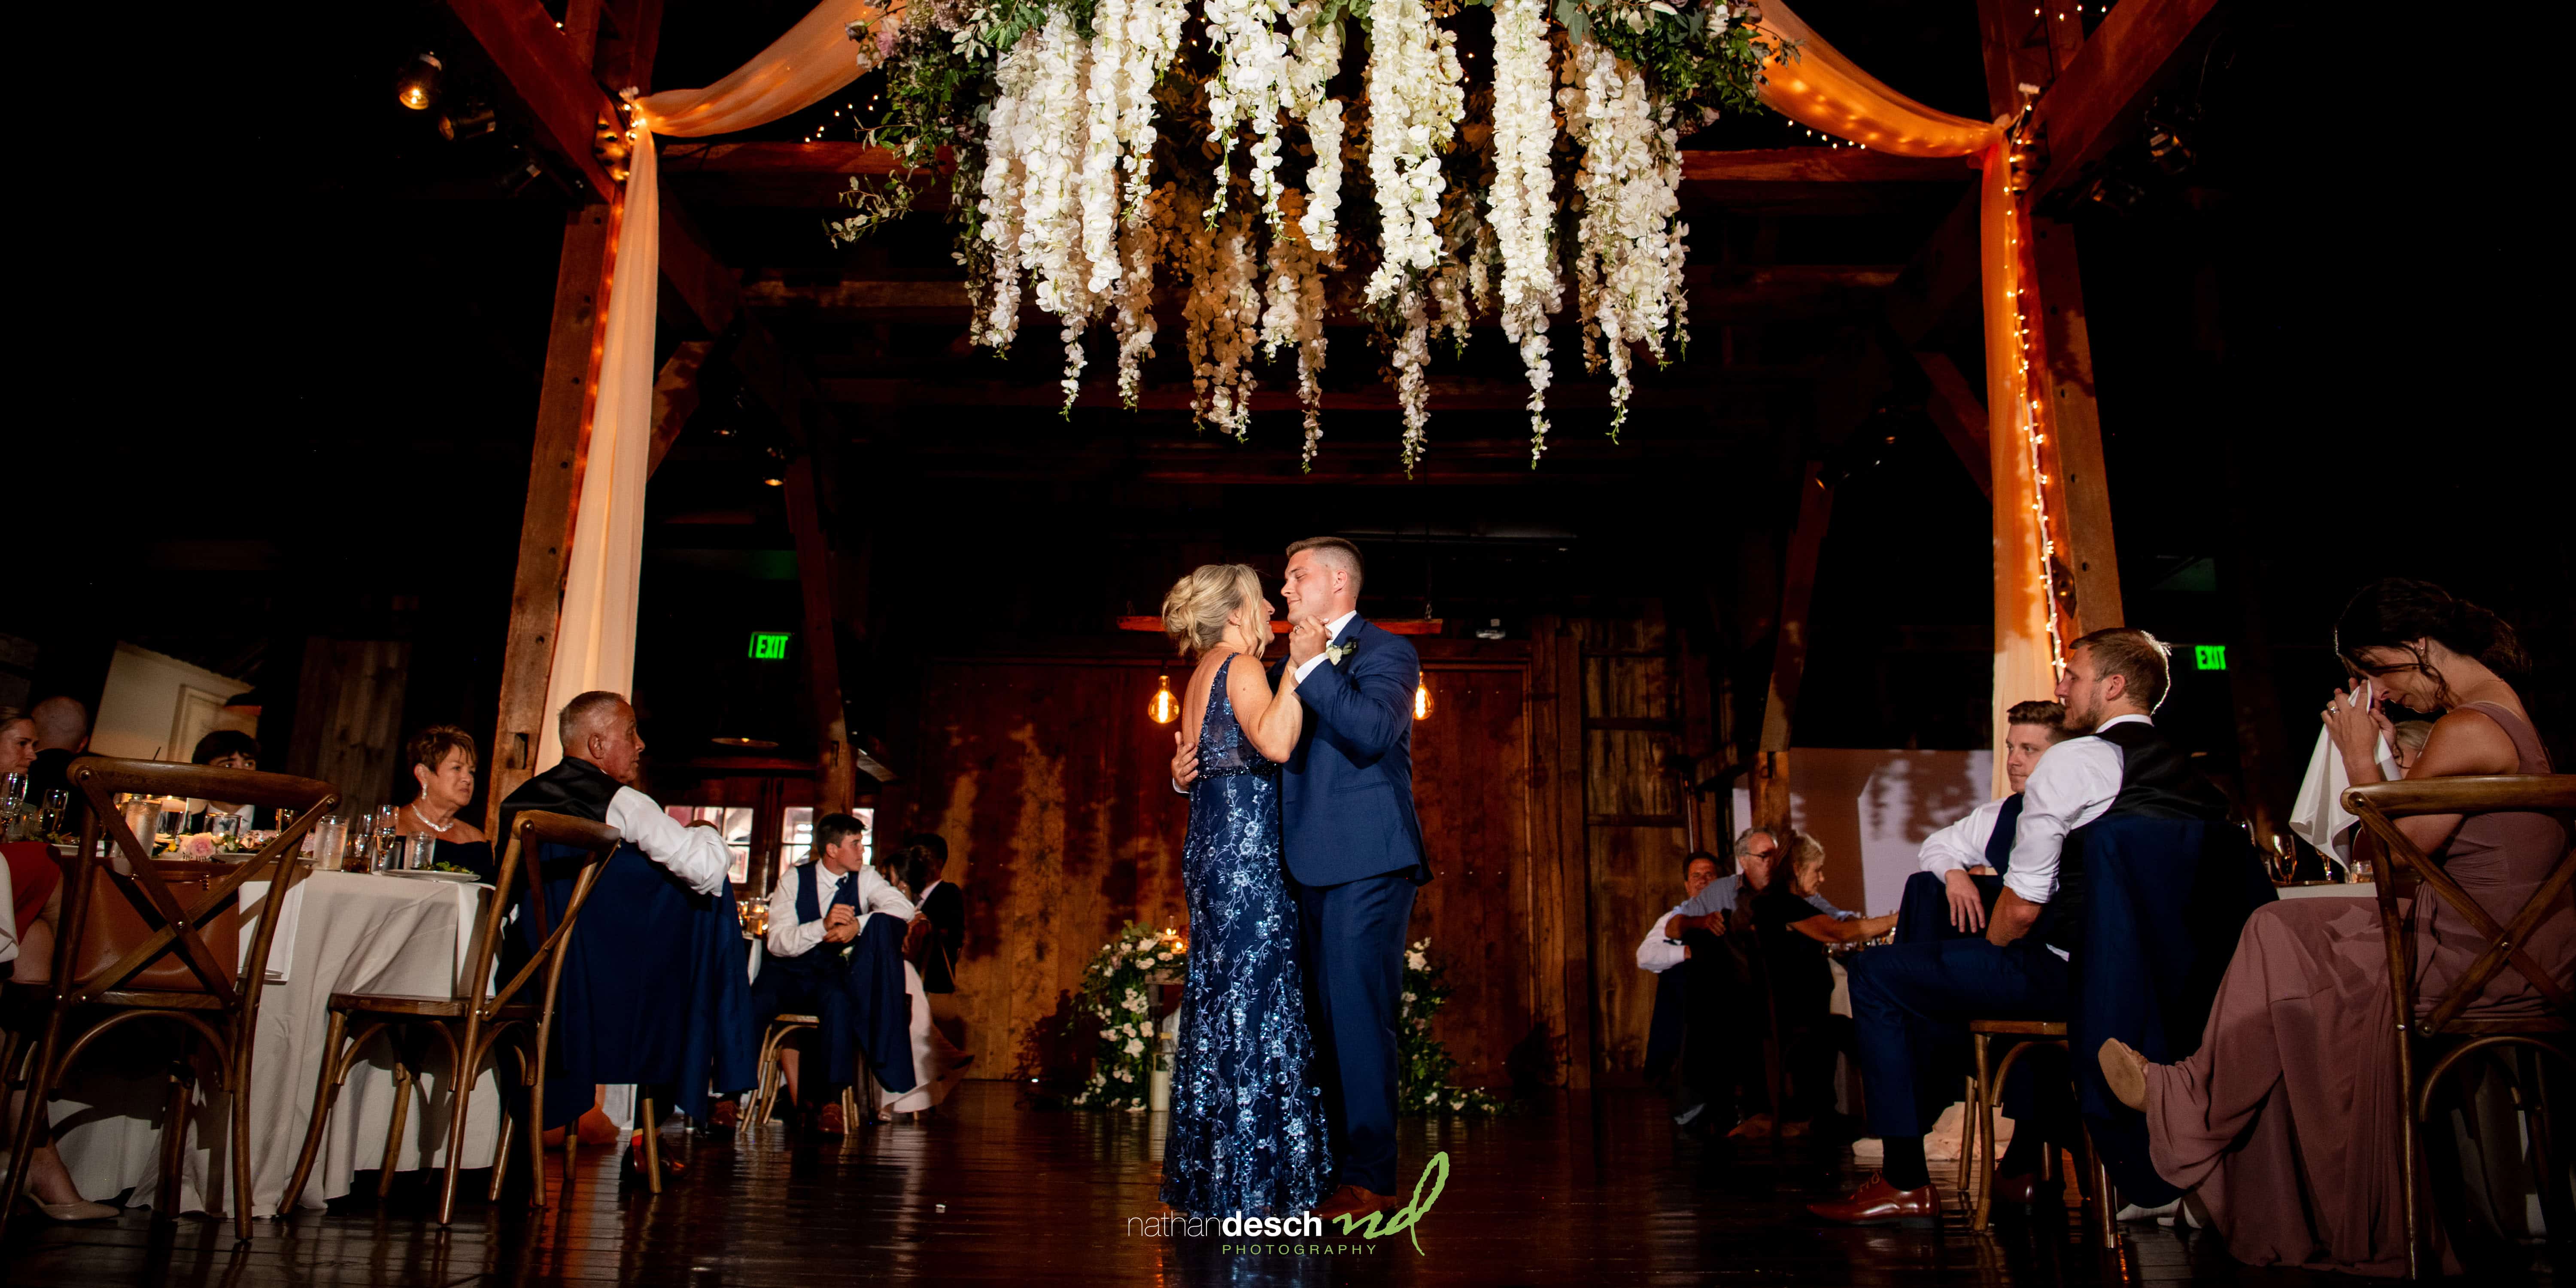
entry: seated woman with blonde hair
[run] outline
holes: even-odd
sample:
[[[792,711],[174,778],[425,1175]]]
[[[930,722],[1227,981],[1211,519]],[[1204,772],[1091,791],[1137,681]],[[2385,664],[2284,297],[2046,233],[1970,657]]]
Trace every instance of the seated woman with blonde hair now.
[[[2195,1193],[2238,1261],[2383,1276],[2408,1272],[2398,1120],[2404,1093],[2399,1085],[2386,940],[2372,899],[2291,899],[2259,907],[2245,925],[2195,1054],[2176,1064],[2151,1064],[2126,1044],[2107,1042],[2097,1055],[2113,1094],[2147,1115],[2154,1168],[2166,1181]],[[2336,625],[2336,648],[2355,681],[2353,694],[2337,693],[2324,717],[2354,785],[2383,781],[2373,750],[2382,730],[2374,707],[2382,700],[2441,715],[2404,775],[2409,781],[2461,775],[2549,774],[2551,765],[2520,697],[2502,675],[2529,665],[2508,624],[2429,583],[2389,578],[2361,591]],[[2397,819],[2397,829],[2499,923],[2511,924],[2568,847],[2566,824],[2546,813],[2496,812]],[[2434,895],[2419,893],[2410,906],[2419,1016],[2440,1003],[2483,952],[2487,941]],[[2576,981],[2576,911],[2566,893],[2521,946],[2562,991]],[[2539,985],[2510,967],[2491,977],[2463,1015],[2471,1019],[2544,1015],[2551,1004]],[[2455,1256],[2443,1245],[2444,1273],[2459,1274]]]

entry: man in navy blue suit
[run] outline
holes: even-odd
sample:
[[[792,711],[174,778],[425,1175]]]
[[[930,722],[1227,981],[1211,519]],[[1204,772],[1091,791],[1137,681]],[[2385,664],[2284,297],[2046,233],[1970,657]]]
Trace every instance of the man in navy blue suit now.
[[[1318,1216],[1363,1215],[1396,1209],[1396,1037],[1408,922],[1416,888],[1431,879],[1413,798],[1410,733],[1421,663],[1409,642],[1359,617],[1356,610],[1363,573],[1359,551],[1345,539],[1318,536],[1291,544],[1282,595],[1290,625],[1288,658],[1272,668],[1295,667],[1306,716],[1302,737],[1284,769],[1281,797],[1286,868],[1300,907],[1310,998],[1308,1010],[1332,1136],[1337,1188],[1317,1210]],[[1195,748],[1183,746],[1173,761],[1174,781],[1185,786],[1196,775]]]

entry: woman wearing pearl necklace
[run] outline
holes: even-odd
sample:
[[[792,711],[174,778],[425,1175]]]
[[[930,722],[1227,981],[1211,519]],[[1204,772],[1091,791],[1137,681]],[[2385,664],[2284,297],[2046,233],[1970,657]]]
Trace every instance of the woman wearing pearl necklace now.
[[[415,798],[401,810],[397,827],[406,834],[425,835],[437,842],[431,856],[436,862],[471,869],[486,883],[493,880],[496,866],[492,847],[484,834],[459,816],[474,796],[478,764],[477,748],[472,736],[456,726],[437,725],[416,732],[408,742],[410,772],[420,789]]]

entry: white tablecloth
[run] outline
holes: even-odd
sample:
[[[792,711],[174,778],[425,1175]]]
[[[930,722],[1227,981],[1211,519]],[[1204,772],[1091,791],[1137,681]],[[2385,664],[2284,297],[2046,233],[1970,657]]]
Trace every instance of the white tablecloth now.
[[[309,1123],[333,992],[449,995],[490,892],[488,887],[383,875],[319,872],[304,878],[290,895],[291,952],[273,951],[254,1044],[250,1080],[253,1211],[261,1217],[276,1215]],[[60,1151],[82,1193],[96,1199],[131,1188],[133,1206],[148,1206],[157,1195],[164,1063],[176,1040],[171,1025],[146,1022],[125,1026],[72,1069],[50,1111]],[[332,1112],[312,1176],[298,1206],[312,1209],[349,1192],[354,1171],[379,1167],[396,1096],[388,1049],[381,1037],[352,1069]],[[397,1163],[404,1170],[443,1165],[448,1115],[430,1111],[450,1073],[443,1046],[432,1037]],[[229,1185],[228,1126],[201,1088],[182,1185],[182,1211],[204,1211],[209,1176]],[[501,1117],[499,1084],[488,1062],[471,1104],[462,1165],[489,1167]]]

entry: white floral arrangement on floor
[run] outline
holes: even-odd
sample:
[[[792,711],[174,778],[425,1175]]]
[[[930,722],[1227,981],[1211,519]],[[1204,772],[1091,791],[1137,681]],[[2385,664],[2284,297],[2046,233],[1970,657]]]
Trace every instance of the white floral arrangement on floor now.
[[[972,303],[971,343],[1007,353],[1025,302],[1057,318],[1066,413],[1085,388],[1090,330],[1109,319],[1120,402],[1135,408],[1156,340],[1156,276],[1173,272],[1197,425],[1248,437],[1260,365],[1293,359],[1309,469],[1321,443],[1326,321],[1364,318],[1381,348],[1403,423],[1401,457],[1409,474],[1427,449],[1434,337],[1464,348],[1474,319],[1498,322],[1527,372],[1533,469],[1547,446],[1552,327],[1577,326],[1587,369],[1611,375],[1614,440],[1627,415],[1636,353],[1662,364],[1686,346],[1686,225],[1679,219],[1680,129],[1755,106],[1766,67],[1797,52],[1762,29],[1758,6],[1726,0],[911,0],[852,32],[885,76],[884,108],[862,137],[895,150],[906,168],[889,177],[853,179],[834,239],[851,241],[904,216],[944,178]],[[1462,13],[1491,9],[1494,57],[1472,82],[1457,48]],[[1357,77],[1345,73],[1354,42],[1367,60]]]
[[[1406,951],[1403,990],[1400,1000],[1398,1031],[1399,1061],[1397,1104],[1400,1113],[1428,1115],[1489,1115],[1504,1112],[1506,1103],[1486,1090],[1454,1086],[1452,1080],[1457,1062],[1431,1033],[1431,1021],[1453,993],[1445,981],[1445,967],[1431,955],[1428,938],[1409,945]]]
[[[1161,983],[1177,981],[1186,969],[1186,940],[1172,929],[1158,930],[1132,921],[1096,953],[1084,972],[1072,1024],[1091,1022],[1097,1026],[1091,1071],[1070,1103],[1076,1107],[1138,1111],[1148,1108],[1150,1077],[1158,1056],[1160,1012],[1156,1004]]]

